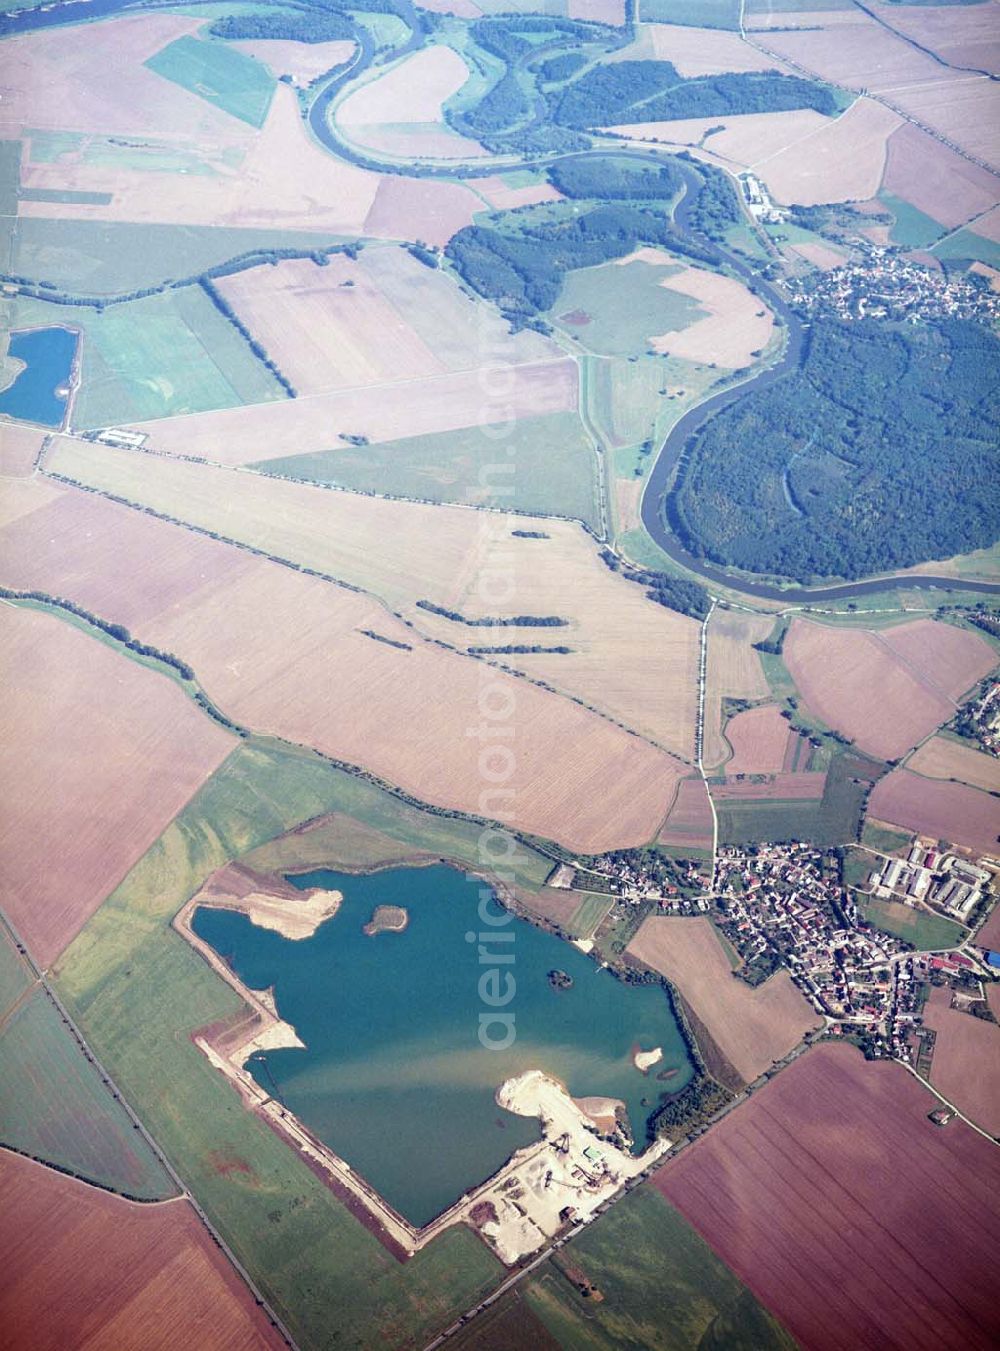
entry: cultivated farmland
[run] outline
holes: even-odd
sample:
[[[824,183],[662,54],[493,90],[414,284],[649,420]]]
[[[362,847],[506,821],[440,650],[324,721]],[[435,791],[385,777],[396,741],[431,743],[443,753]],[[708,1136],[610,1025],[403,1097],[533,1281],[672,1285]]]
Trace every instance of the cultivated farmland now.
[[[679,785],[677,795],[666,820],[659,833],[657,842],[664,848],[682,854],[693,850],[695,854],[711,851],[714,841],[712,808],[704,781],[699,774],[685,779]]]
[[[45,439],[45,433],[37,429],[12,423],[0,422],[0,477],[27,477],[31,474],[34,462]]]
[[[995,1146],[956,1120],[942,1131],[926,1118],[938,1102],[901,1065],[869,1063],[849,1046],[823,1046],[808,1053],[656,1176],[657,1186],[803,1346],[828,1351],[851,1351],[860,1346],[906,1346],[918,1351],[988,1351],[1000,1333],[991,1275],[995,1246],[1000,1240],[1000,1166]]]
[[[347,61],[356,49],[353,41],[334,41],[306,44],[294,41],[275,39],[252,39],[231,43],[234,47],[268,66],[275,76],[289,75],[298,87],[305,88],[315,79]]]
[[[988,791],[1000,791],[1000,761],[995,757],[976,750],[973,744],[938,735],[932,738],[918,749],[907,761],[907,768],[928,778],[951,779]]]
[[[47,993],[38,985],[5,1016],[0,1024],[0,1074],[6,1089],[0,1104],[0,1143],[109,1189],[146,1201],[176,1195],[177,1189],[155,1154],[66,1025]]]
[[[968,161],[912,124],[906,124],[893,133],[889,140],[883,188],[908,201],[942,225],[954,228],[991,208],[996,202],[1000,180],[985,169]]]
[[[783,969],[754,990],[733,973],[720,939],[707,918],[649,917],[626,950],[628,955],[658,972],[675,985],[726,1059],[744,1081],[750,1082],[797,1045],[807,1032],[820,1025],[820,1021]]]
[[[455,647],[566,646],[570,652],[497,653],[507,663],[595,707],[686,758],[693,752],[699,632],[697,621],[648,601],[640,587],[607,569],[590,538],[579,527],[562,521],[519,521],[545,538],[515,538],[511,521],[500,515],[351,495],[228,470],[90,446],[85,450],[64,438],[50,465],[70,476],[369,590],[429,635]],[[523,617],[566,619],[557,627],[505,625],[499,636],[486,625],[469,626],[461,620]],[[421,599],[450,612],[446,615],[416,605]],[[385,543],[377,552],[369,544],[376,537]]]
[[[484,785],[477,742],[465,730],[478,725],[479,689],[493,685],[517,707],[516,772],[504,784],[518,801],[514,820],[523,828],[590,853],[650,839],[685,768],[679,761],[570,701],[422,640],[372,598],[252,556],[109,502],[72,492],[53,506],[53,517],[42,511],[6,531],[7,577],[18,585],[68,596],[95,612],[129,624],[136,636],[189,662],[212,701],[236,721],[359,765],[436,805],[492,816],[509,808],[510,797]],[[62,522],[56,548],[39,557],[39,540],[51,539],[54,520]],[[86,774],[89,756],[82,751],[72,767]],[[169,607],[169,599],[184,597],[183,609]]]
[[[216,1246],[186,1199],[146,1207],[102,1192],[25,1159],[0,1150],[0,1174],[5,1194],[4,1219],[0,1224],[0,1296],[4,1309],[4,1333],[9,1345],[30,1345],[37,1351],[63,1351],[70,1346],[142,1347],[151,1351],[165,1351],[180,1344],[222,1351],[259,1351],[286,1346],[221,1250]]]
[[[956,698],[994,667],[997,658],[989,645],[972,633],[930,620],[917,620],[883,632],[825,626],[795,618],[784,643],[783,657],[807,707],[819,718],[846,735],[864,751],[887,759],[901,755],[953,715]]]
[[[0,830],[5,908],[36,959],[44,967],[64,948],[115,885],[235,745],[234,738],[203,714],[170,678],[143,668],[91,635],[50,614],[5,605],[0,608],[0,631],[4,644],[6,697],[1,718],[6,755],[0,786],[6,805]],[[58,849],[53,849],[53,822],[58,822]]]
[[[732,748],[732,755],[725,765],[725,771],[728,776],[743,774],[773,774],[787,768],[786,757],[790,739],[795,736],[777,705],[763,705],[736,714],[725,725],[724,736]]]
[[[936,1032],[930,1075],[931,1083],[977,1124],[993,1136],[1000,1135],[1000,1026],[949,1006],[952,992],[943,988],[933,988],[924,1011],[924,1024]]]
[[[770,617],[720,609],[714,612],[709,622],[706,679],[703,759],[706,766],[713,767],[720,765],[728,758],[729,748],[722,736],[722,700],[728,698],[754,700],[767,698],[770,692],[759,656],[752,645],[766,639],[775,625]]]
[[[652,337],[654,350],[693,362],[707,363],[714,362],[723,367],[735,368],[747,366],[767,344],[772,334],[773,317],[769,309],[741,283],[721,274],[702,269],[686,268],[680,273],[668,275],[661,284],[668,289],[693,298],[709,313],[677,332]]]
[[[998,829],[997,798],[965,784],[926,778],[907,769],[896,769],[877,785],[870,800],[869,813],[872,818],[935,839],[943,839],[982,853],[996,853]]]

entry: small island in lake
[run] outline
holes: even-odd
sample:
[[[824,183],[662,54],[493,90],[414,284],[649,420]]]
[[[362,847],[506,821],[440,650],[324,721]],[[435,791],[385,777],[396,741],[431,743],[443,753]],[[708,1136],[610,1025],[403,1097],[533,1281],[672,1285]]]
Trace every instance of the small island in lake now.
[[[553,989],[564,990],[571,988],[573,984],[573,979],[565,971],[558,969],[553,969],[548,972],[547,978]]]
[[[401,932],[407,928],[409,917],[407,910],[400,906],[385,904],[379,904],[375,909],[369,922],[362,927],[364,933],[370,936],[383,932]]]

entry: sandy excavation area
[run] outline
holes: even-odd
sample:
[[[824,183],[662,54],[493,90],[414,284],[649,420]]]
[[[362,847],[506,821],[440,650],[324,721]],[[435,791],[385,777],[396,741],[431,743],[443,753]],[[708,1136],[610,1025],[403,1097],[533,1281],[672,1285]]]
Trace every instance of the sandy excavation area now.
[[[627,955],[665,976],[677,988],[727,1060],[745,1082],[752,1082],[769,1066],[792,1050],[808,1031],[823,1023],[792,982],[788,972],[783,969],[754,990],[734,974],[720,941],[708,918],[648,917],[626,950]]]
[[[660,284],[664,287],[697,300],[710,314],[678,331],[651,338],[651,346],[658,352],[696,362],[713,363],[734,369],[749,365],[769,341],[773,327],[773,316],[770,310],[740,282],[724,275],[693,267],[665,276]]]
[[[195,904],[238,911],[247,915],[254,925],[276,932],[291,940],[301,940],[311,937],[322,923],[336,915],[342,901],[342,893],[318,888],[298,889],[279,876],[264,876],[243,865],[230,864],[214,873],[196,897]]]

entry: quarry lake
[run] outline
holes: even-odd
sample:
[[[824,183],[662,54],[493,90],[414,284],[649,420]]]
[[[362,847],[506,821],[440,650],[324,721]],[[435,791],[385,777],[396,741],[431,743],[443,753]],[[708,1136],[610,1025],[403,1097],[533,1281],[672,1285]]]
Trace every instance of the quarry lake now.
[[[479,882],[446,865],[351,875],[324,870],[290,879],[300,888],[321,887],[343,893],[342,907],[307,939],[291,940],[254,924],[241,912],[200,907],[191,926],[252,989],[273,987],[278,1015],[294,1027],[306,1047],[257,1053],[248,1064],[255,1078],[415,1225],[423,1225],[500,1167],[514,1150],[540,1137],[539,1122],[501,1110],[493,1096],[504,1079],[531,1068],[546,1070],[577,1096],[608,1096],[625,1102],[638,1149],[645,1146],[647,1118],[663,1092],[680,1090],[692,1073],[684,1041],[663,990],[657,986],[627,986],[568,943],[507,914]],[[368,935],[363,930],[379,905],[404,906],[410,919],[405,930]],[[632,1064],[635,1051],[662,1047],[663,1059],[644,1075]],[[488,1049],[480,1038],[504,1044],[509,1024],[488,1019],[513,1014],[516,1039],[505,1049]],[[484,999],[507,995],[512,972],[516,987],[508,1003],[491,1009]],[[570,988],[555,988],[548,975],[555,969],[572,978]],[[512,954],[513,962],[494,960],[499,952]]]
[[[69,384],[78,337],[77,333],[61,327],[50,327],[11,333],[9,355],[26,364],[9,386],[0,393],[0,412],[14,418],[54,428],[61,427],[65,418]]]

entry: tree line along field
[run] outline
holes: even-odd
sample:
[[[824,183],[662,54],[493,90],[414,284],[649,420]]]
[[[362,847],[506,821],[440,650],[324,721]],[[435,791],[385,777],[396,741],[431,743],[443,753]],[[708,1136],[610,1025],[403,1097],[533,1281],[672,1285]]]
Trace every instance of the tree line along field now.
[[[1000,499],[993,490],[996,465],[989,415],[982,392],[990,370],[1000,362],[993,337],[969,321],[940,320],[932,327],[900,330],[875,319],[848,324],[818,319],[809,329],[802,367],[719,412],[697,432],[670,500],[673,521],[687,547],[716,562],[807,581],[818,576],[858,577],[989,546],[1000,531]],[[904,532],[893,527],[901,511],[909,524]]]
[[[468,619],[527,616],[561,618],[556,644],[570,647],[570,653],[511,655],[506,663],[597,709],[680,756],[690,756],[693,747],[698,649],[698,623],[647,599],[642,588],[614,574],[600,559],[593,541],[576,526],[563,521],[525,519],[520,525],[540,537],[515,538],[508,520],[447,507],[360,497],[214,467],[78,444],[64,438],[48,463],[50,468],[118,496],[271,553],[373,593],[419,630],[462,651],[484,640],[473,628],[416,604],[422,600]],[[511,596],[497,604],[479,597],[488,573],[502,566],[511,577]],[[379,631],[412,643],[413,634],[395,632],[390,615]],[[526,715],[537,695],[524,685],[518,697]],[[508,641],[536,644],[539,632],[521,630]],[[387,654],[369,652],[370,644],[361,644],[370,663]],[[367,547],[374,536],[385,541],[378,553]],[[433,657],[439,667],[447,657],[438,650]],[[343,614],[348,603],[342,592],[337,598]]]

